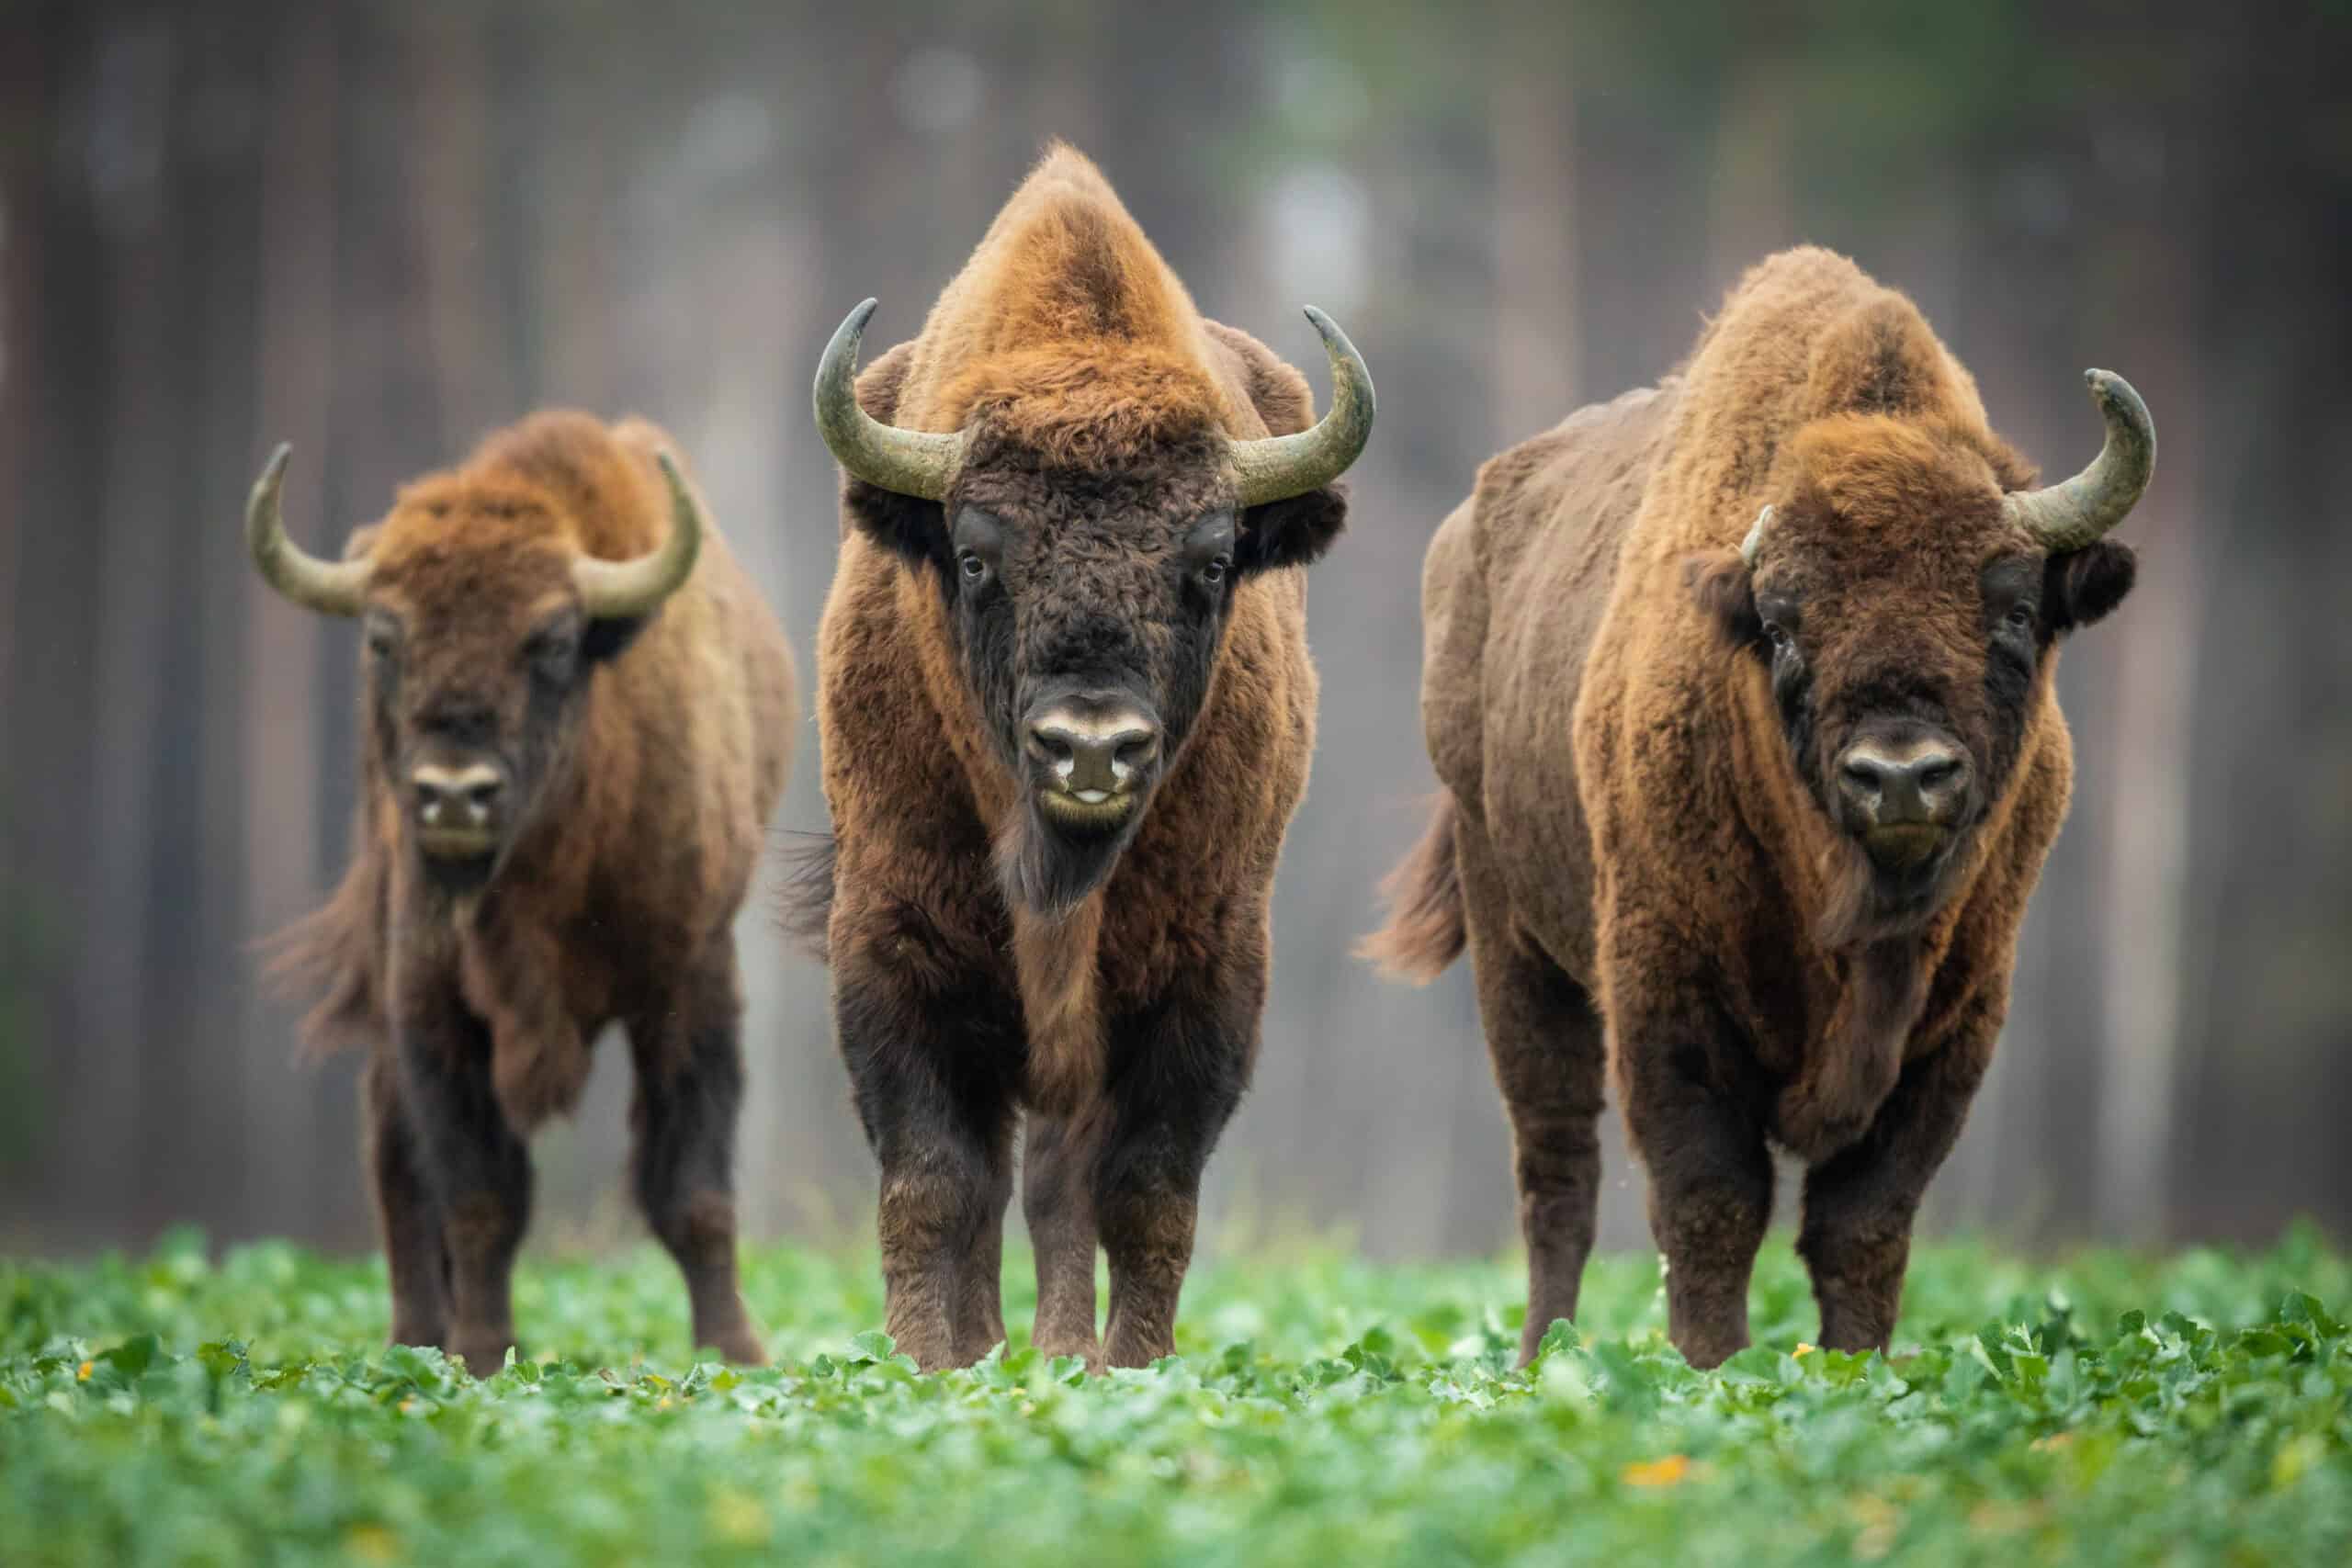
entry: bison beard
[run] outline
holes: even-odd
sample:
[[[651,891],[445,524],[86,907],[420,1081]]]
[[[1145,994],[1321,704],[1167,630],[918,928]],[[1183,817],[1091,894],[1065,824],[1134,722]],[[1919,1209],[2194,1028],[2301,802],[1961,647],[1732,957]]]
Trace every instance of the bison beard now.
[[[1741,282],[1682,371],[1495,457],[1431,544],[1425,573],[1424,728],[1444,795],[1423,839],[1389,882],[1390,920],[1364,950],[1394,973],[1425,980],[1466,945],[1512,1135],[1531,1280],[1523,1359],[1554,1318],[1572,1315],[1592,1229],[1604,1064],[1649,1177],[1650,1225],[1666,1260],[1670,1336],[1692,1363],[1712,1366],[1747,1343],[1747,1280],[1772,1207],[1774,1144],[1807,1163],[1799,1249],[1813,1277],[1826,1348],[1883,1349],[1894,1325],[1913,1217],[1991,1059],[2025,906],[2067,803],[2072,750],[2052,688],[2057,639],[2112,611],[2132,584],[2132,552],[2106,538],[2148,481],[2154,438],[2136,393],[2106,371],[2086,378],[2108,428],[2100,457],[2076,477],[2043,490],[1988,426],[1973,383],[1909,302],[1825,251],[1775,256]]]
[[[1311,755],[1315,683],[1296,576],[1339,533],[1345,506],[1332,484],[1369,433],[1370,379],[1338,328],[1311,311],[1335,370],[1333,410],[1317,423],[1305,378],[1250,336],[1204,319],[1098,172],[1074,152],[1055,149],[1017,192],[910,343],[888,350],[852,379],[871,301],[851,313],[820,363],[816,418],[844,471],[842,559],[820,632],[820,726],[834,835],[831,876],[799,900],[803,924],[821,908],[841,1049],[880,1177],[878,1217],[889,1334],[924,1369],[970,1363],[1003,1339],[1001,1235],[1025,1116],[1024,1208],[1036,1246],[1039,1349],[1136,1366],[1170,1352],[1205,1160],[1248,1083],[1266,989],[1272,867]],[[1094,1271],[1098,1243],[1111,1263],[1109,1317],[1098,1334]]]
[[[1142,821],[1142,807],[1108,830],[1076,833],[1045,821],[1042,807],[1026,802],[999,835],[994,854],[1007,905],[1034,912],[1043,921],[1057,922],[1069,918],[1083,900],[1104,883]]]

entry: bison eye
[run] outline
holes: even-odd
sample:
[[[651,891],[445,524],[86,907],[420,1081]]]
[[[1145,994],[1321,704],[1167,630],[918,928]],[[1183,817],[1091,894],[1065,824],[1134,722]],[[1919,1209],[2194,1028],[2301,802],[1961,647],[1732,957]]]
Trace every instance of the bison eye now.
[[[958,558],[960,570],[964,580],[968,582],[977,583],[986,577],[988,570],[985,560],[975,551],[967,550],[961,553]]]
[[[524,649],[524,656],[526,661],[551,674],[560,674],[569,671],[577,651],[577,638],[566,632],[543,632],[527,639]]]
[[[1762,626],[1765,634],[1775,653],[1785,653],[1792,649],[1794,641],[1786,627],[1777,621],[1766,621]]]
[[[2033,629],[2036,619],[2036,608],[2030,601],[2021,601],[2010,608],[2005,618],[2005,625],[2012,630],[2026,632]]]
[[[1205,562],[1200,569],[1200,576],[1203,582],[1212,586],[1221,583],[1231,567],[1230,557],[1221,554]]]

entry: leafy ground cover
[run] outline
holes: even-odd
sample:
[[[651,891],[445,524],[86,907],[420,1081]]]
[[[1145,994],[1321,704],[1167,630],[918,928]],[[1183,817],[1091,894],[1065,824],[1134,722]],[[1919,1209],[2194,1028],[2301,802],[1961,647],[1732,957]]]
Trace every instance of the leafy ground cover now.
[[[2352,1262],[2301,1231],[2259,1256],[2086,1254],[2051,1264],[1962,1245],[1921,1249],[1891,1359],[1811,1350],[1812,1306],[1784,1241],[1768,1248],[1753,1299],[1759,1345],[1715,1373],[1692,1372],[1664,1341],[1657,1259],[1626,1254],[1593,1265],[1580,1332],[1557,1325],[1536,1368],[1512,1370],[1521,1277],[1515,1263],[1376,1268],[1339,1248],[1229,1259],[1195,1270],[1175,1359],[1097,1380],[1024,1348],[1026,1259],[1007,1268],[1015,1345],[968,1373],[919,1377],[882,1335],[872,1256],[777,1247],[749,1255],[747,1290],[778,1364],[745,1373],[693,1358],[674,1272],[651,1250],[527,1267],[516,1307],[534,1356],[476,1382],[433,1352],[385,1348],[381,1266],[258,1245],[213,1259],[190,1237],[138,1258],[71,1265],[0,1259],[0,1562],[199,1563],[661,1562],[1251,1563],[1672,1562],[2352,1562]]]

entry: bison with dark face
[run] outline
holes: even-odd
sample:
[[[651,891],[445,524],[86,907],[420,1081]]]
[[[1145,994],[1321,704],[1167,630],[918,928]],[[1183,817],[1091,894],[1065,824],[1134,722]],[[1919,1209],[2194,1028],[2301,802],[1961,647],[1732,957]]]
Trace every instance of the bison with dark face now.
[[[1884,1348],[1895,1317],[1913,1216],[1992,1055],[2026,902],[2067,806],[2072,751],[2052,684],[2059,638],[2112,611],[2132,583],[2132,552],[2105,537],[2137,500],[2154,468],[2154,436],[2140,398],[2116,376],[2089,373],[2108,441],[2090,468],[2048,490],[1989,428],[1973,381],[1911,304],[1827,252],[1803,249],[1764,263],[1736,290],[1679,376],[1592,409],[1492,461],[1431,546],[1425,578],[1424,728],[1445,792],[1428,836],[1392,879],[1393,918],[1367,949],[1394,971],[1427,978],[1468,945],[1488,1040],[1512,1122],[1532,1292],[1522,1353],[1573,1309],[1593,1226],[1604,1059],[1612,1063],[1633,1142],[1649,1169],[1652,1227],[1667,1259],[1671,1337],[1693,1362],[1713,1364],[1747,1343],[1746,1284],[1771,1207],[1774,1144],[1808,1164],[1799,1247],[1812,1272],[1829,1348]]]
[[[836,858],[816,892],[834,979],[839,1039],[882,1174],[880,1221],[890,1333],[925,1368],[971,1362],[1002,1337],[1000,1240],[1017,1115],[1030,1111],[1026,1208],[1039,1247],[1038,1345],[1100,1362],[1092,1280],[1098,1237],[1112,1261],[1108,1359],[1136,1365],[1169,1351],[1203,1165],[1248,1080],[1266,984],[1270,881],[1311,751],[1315,679],[1305,644],[1302,573],[1340,531],[1345,505],[1331,484],[1363,447],[1373,416],[1370,378],[1338,328],[1312,310],[1336,378],[1333,411],[1315,423],[1305,379],[1248,335],[1204,320],[1092,165],[1059,148],[1016,194],[914,339],[852,379],[870,301],[852,313],[822,356],[816,417],[846,475],[842,557],[820,636],[820,721]]]
[[[390,1260],[395,1342],[439,1345],[486,1374],[513,1342],[508,1279],[530,1206],[529,1132],[578,1099],[594,1036],[609,1021],[626,1025],[637,1070],[635,1178],[649,1221],[687,1275],[696,1342],[752,1361],[762,1351],[737,1294],[731,1150],[741,1081],[739,986],[731,929],[786,773],[794,702],[789,658],[773,617],[727,551],[653,426],[544,413],[488,439],[463,467],[405,486],[384,521],[356,533],[340,563],[311,558],[289,541],[278,512],[283,447],[254,487],[247,538],[261,576],[294,603],[365,626],[362,782],[352,865],[334,900],[283,938],[282,965],[326,990],[306,1027],[314,1043],[356,1035],[372,1048],[366,1080],[367,1161]]]

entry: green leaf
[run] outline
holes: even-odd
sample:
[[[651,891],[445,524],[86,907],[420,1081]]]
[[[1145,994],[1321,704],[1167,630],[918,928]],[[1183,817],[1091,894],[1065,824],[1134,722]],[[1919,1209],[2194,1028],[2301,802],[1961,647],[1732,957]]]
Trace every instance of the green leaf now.
[[[137,1336],[107,1352],[102,1359],[128,1378],[137,1378],[147,1371],[160,1352],[160,1340],[156,1335],[149,1333]]]

